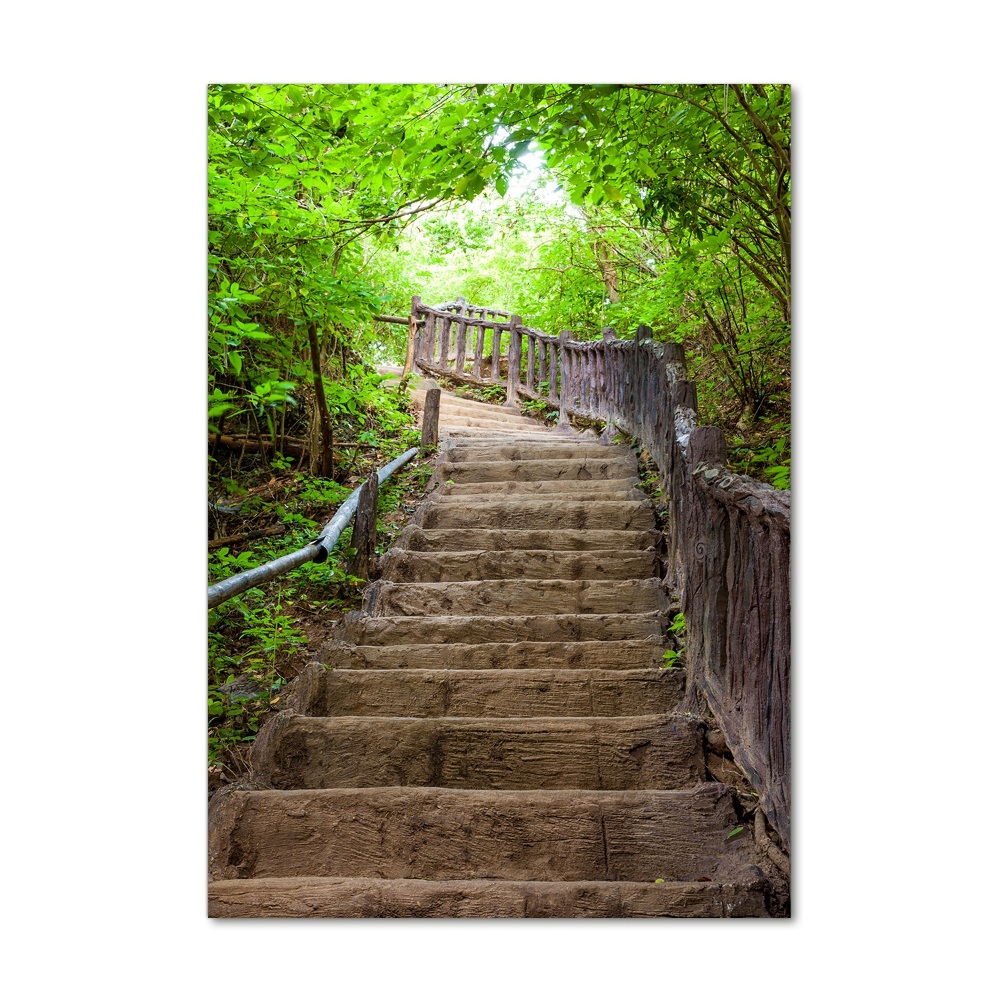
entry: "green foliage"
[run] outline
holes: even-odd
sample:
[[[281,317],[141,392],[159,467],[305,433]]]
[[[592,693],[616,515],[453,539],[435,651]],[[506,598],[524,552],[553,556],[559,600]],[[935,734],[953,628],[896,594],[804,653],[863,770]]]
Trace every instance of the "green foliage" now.
[[[315,327],[325,363],[324,386],[333,417],[348,429],[394,431],[401,425],[400,406],[375,390],[373,371],[356,359],[378,360],[380,340],[369,319],[387,303],[386,286],[365,267],[365,255],[392,243],[412,217],[445,199],[470,199],[512,169],[512,157],[504,145],[482,141],[492,106],[482,90],[472,87],[335,85],[331,86],[212,85],[208,90],[209,340],[209,430],[237,422],[278,442],[295,422],[301,431],[311,405],[313,376],[306,346],[308,328]],[[357,427],[367,418],[379,427]]]
[[[274,605],[262,603],[263,594],[258,590],[248,591],[249,603],[241,597],[231,598],[227,612],[209,611],[209,666],[208,713],[209,763],[217,763],[225,751],[240,743],[252,741],[284,680],[278,670],[278,654],[286,654],[305,642],[305,636],[296,626],[294,618],[282,610],[281,593],[279,588]],[[242,618],[241,638],[249,641],[250,655],[232,656],[216,627],[224,613]],[[240,559],[230,561],[229,565],[239,565]],[[239,677],[232,671],[239,668]]]
[[[535,400],[522,400],[520,404],[520,410],[523,415],[544,421],[550,424],[554,424],[558,421],[559,412],[558,408],[553,409],[552,404],[548,401],[544,399],[537,399]]]
[[[683,613],[679,612],[674,615],[671,625],[667,631],[679,641],[678,650],[668,650],[663,653],[663,662],[660,669],[672,669],[682,664],[685,648],[684,638],[686,630],[686,625]]]
[[[210,429],[234,422],[277,439],[294,425],[300,434],[313,404],[304,333],[309,322],[318,325],[332,410],[351,434],[368,430],[384,408],[348,398],[366,391],[359,362],[401,361],[406,328],[373,322],[375,312],[407,313],[414,293],[433,303],[463,294],[468,300],[508,308],[549,333],[568,328],[576,338],[595,338],[606,324],[625,335],[643,322],[661,338],[684,341],[706,419],[753,438],[763,421],[787,422],[789,403],[790,92],[785,85],[215,86],[209,88]],[[752,467],[776,483],[784,482],[784,459]]]
[[[729,466],[745,475],[751,475],[772,485],[777,489],[790,489],[790,447],[789,424],[779,420],[765,421],[752,438],[734,438],[729,455]]]
[[[663,662],[661,665],[661,669],[672,669],[679,665],[678,662],[680,659],[681,655],[678,651],[668,650],[663,653]]]

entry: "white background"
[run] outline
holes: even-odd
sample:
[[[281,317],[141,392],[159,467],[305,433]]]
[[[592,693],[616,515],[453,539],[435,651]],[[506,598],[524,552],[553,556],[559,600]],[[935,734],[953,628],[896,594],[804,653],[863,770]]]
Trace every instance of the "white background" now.
[[[4,459],[7,712],[4,717],[6,978],[16,996],[216,996],[324,994],[374,997],[665,996],[698,987],[711,996],[984,996],[996,889],[994,559],[993,455],[997,366],[995,88],[987,72],[997,25],[987,6],[960,1],[943,8],[897,3],[780,6],[716,1],[712,4],[620,3],[550,9],[537,3],[312,4],[39,4],[8,13],[4,76]],[[444,82],[792,82],[794,87],[795,919],[784,922],[209,922],[205,917],[204,619],[205,87],[209,82]]]

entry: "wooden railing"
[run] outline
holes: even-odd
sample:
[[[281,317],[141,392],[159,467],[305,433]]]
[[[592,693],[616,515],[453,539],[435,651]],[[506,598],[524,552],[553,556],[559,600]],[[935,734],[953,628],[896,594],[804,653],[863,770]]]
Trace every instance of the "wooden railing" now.
[[[680,598],[686,624],[685,658],[690,690],[701,692],[715,716],[733,753],[759,794],[763,809],[786,846],[790,848],[790,491],[779,491],[727,469],[723,431],[697,424],[697,387],[687,378],[682,346],[652,342],[649,328],[639,326],[633,339],[619,340],[612,328],[605,329],[600,340],[574,341],[566,330],[557,337],[524,326],[519,316],[458,301],[430,308],[414,296],[410,324],[412,357],[420,369],[476,385],[507,384],[506,406],[516,406],[519,398],[545,399],[559,409],[559,424],[567,426],[571,415],[603,422],[607,441],[616,426],[639,440],[658,466],[670,516],[666,577]]]

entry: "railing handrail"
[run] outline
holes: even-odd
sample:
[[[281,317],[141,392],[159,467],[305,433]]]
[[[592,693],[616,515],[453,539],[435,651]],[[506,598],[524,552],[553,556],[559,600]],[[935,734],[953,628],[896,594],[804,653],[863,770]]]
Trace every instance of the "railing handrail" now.
[[[358,486],[340,506],[315,539],[304,547],[249,570],[240,573],[218,582],[208,588],[208,609],[213,608],[227,600],[259,584],[282,575],[310,561],[321,563],[326,560],[340,536],[356,512],[362,487]],[[419,454],[419,448],[415,447],[408,450],[378,471],[378,482],[380,486],[403,466]]]

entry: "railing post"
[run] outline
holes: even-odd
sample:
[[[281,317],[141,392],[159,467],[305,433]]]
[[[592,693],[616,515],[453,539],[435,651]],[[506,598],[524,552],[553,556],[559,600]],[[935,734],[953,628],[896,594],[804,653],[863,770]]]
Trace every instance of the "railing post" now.
[[[559,349],[558,344],[549,342],[548,347],[548,379],[549,385],[548,398],[552,403],[557,404],[559,400],[557,392],[558,380],[558,362]]]
[[[662,359],[665,364],[674,367],[676,377],[681,378],[686,369],[685,354],[683,345],[675,342],[667,342],[662,345],[663,349]]]
[[[421,442],[421,449],[431,449],[436,447],[438,443],[438,431],[440,408],[441,388],[431,388],[425,393]]]
[[[612,392],[613,374],[613,354],[608,345],[617,339],[616,331],[609,326],[602,329],[602,338],[603,344],[601,372],[600,399],[605,425],[600,439],[605,443],[610,444],[614,433],[613,419],[614,415],[614,408]]]
[[[352,536],[352,547],[356,550],[348,570],[348,574],[367,581],[371,579],[375,566],[375,551],[378,497],[379,486],[377,473],[371,473],[360,489],[357,508],[354,519],[354,528]]]
[[[417,354],[417,341],[418,331],[417,322],[418,312],[421,301],[419,296],[414,295],[411,300],[411,313],[409,319],[408,336],[406,354],[401,381],[406,379],[410,372]]]
[[[559,377],[559,415],[558,424],[563,427],[569,424],[568,408],[570,387],[569,360],[567,345],[571,331],[563,330],[559,335],[558,355]]]
[[[516,315],[511,318],[509,326],[510,338],[508,352],[508,388],[505,406],[515,408],[517,407],[517,387],[520,381],[521,335],[517,329],[521,323],[521,317]]]

